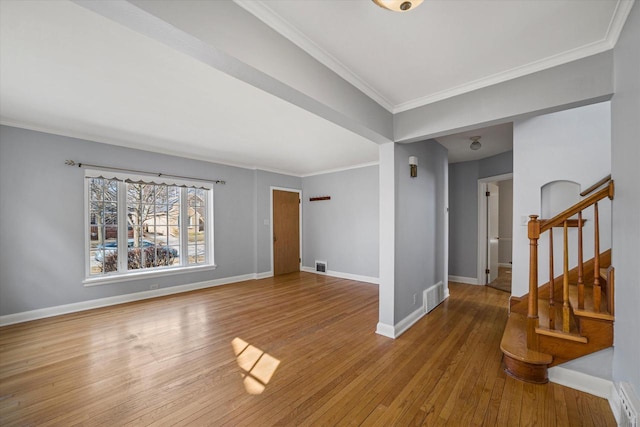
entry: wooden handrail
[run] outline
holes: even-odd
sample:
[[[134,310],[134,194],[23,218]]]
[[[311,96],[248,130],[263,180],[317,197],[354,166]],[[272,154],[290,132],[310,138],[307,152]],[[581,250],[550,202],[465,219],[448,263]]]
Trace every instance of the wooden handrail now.
[[[577,203],[571,207],[550,219],[540,224],[540,234],[563,223],[572,216],[601,200],[608,197],[612,200],[614,193],[614,181],[610,180],[608,186]]]
[[[579,194],[583,197],[591,193],[598,188],[609,181],[611,181],[611,174],[609,174],[609,175],[600,180]]]

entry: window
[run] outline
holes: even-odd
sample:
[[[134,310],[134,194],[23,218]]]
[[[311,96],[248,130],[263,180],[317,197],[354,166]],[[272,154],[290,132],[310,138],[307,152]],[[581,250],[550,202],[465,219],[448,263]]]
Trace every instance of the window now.
[[[88,231],[87,240],[87,282],[149,272],[159,272],[199,266],[213,266],[212,221],[213,190],[211,183],[196,183],[173,180],[157,182],[157,177],[129,175],[111,175],[102,171],[86,171],[86,182]]]

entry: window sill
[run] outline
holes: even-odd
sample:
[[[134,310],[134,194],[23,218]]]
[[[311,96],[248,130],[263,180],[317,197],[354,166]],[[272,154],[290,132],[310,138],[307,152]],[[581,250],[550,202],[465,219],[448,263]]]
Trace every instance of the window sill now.
[[[215,270],[218,266],[210,264],[206,265],[184,267],[170,268],[158,270],[139,272],[132,272],[119,274],[115,274],[99,277],[84,279],[82,283],[85,287],[89,287],[137,280],[152,279],[150,278],[160,277],[204,271]]]

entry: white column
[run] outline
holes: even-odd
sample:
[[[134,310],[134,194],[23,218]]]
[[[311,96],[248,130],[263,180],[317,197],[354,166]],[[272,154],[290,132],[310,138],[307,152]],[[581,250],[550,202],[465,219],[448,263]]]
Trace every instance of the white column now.
[[[394,298],[395,276],[395,164],[394,156],[395,142],[390,142],[379,145],[379,189],[380,193],[379,204],[380,213],[379,218],[379,248],[379,322],[377,326],[376,333],[395,339],[394,324]]]

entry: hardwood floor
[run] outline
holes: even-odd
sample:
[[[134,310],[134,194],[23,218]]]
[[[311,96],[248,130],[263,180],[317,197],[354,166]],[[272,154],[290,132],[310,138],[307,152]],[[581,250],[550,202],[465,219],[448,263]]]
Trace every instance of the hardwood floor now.
[[[487,286],[506,292],[511,293],[512,272],[511,268],[503,267],[499,267],[499,272],[497,278],[493,281],[487,285]]]
[[[395,341],[373,333],[378,319],[378,290],[374,285],[306,273],[293,273],[285,276],[241,283],[8,326],[0,329],[0,425],[253,425],[356,425],[389,426],[423,425],[548,426],[615,426],[615,422],[606,400],[554,384],[537,385],[521,383],[503,374],[499,343],[507,316],[508,294],[486,287],[450,283],[451,297]]]

